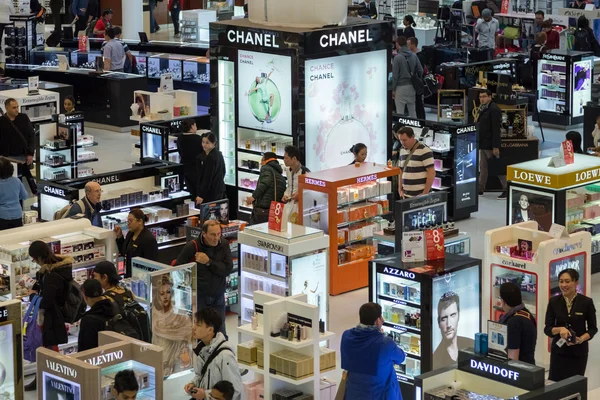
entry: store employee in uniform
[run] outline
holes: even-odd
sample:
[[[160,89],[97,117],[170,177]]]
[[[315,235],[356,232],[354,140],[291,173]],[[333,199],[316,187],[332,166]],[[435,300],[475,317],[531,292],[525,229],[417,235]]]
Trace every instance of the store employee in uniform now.
[[[545,334],[552,338],[549,380],[557,382],[576,375],[584,376],[588,359],[589,347],[588,341],[592,339],[598,331],[595,306],[592,299],[576,292],[580,275],[574,268],[569,268],[560,272],[558,277],[560,290],[562,295],[552,297],[548,303],[545,319]]]
[[[527,310],[522,302],[522,297],[520,288],[512,282],[505,282],[500,287],[500,297],[502,301],[502,307],[505,313],[501,317],[498,322],[507,325],[507,350],[509,359],[521,361],[531,364],[535,364],[535,350],[537,338],[537,330],[535,320],[531,313]]]
[[[115,226],[114,231],[116,235],[116,240],[119,252],[125,259],[126,270],[125,277],[127,278],[132,276],[132,265],[131,260],[135,257],[142,257],[156,262],[158,255],[158,247],[156,239],[150,230],[144,226],[147,221],[147,217],[140,208],[131,209],[127,219],[128,231],[127,235],[124,237],[120,226]]]

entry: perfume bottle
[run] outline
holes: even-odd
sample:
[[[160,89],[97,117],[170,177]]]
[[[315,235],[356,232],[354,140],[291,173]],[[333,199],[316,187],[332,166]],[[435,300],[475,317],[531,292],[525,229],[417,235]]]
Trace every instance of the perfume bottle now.
[[[271,145],[271,151],[274,153],[276,153],[277,148],[276,143],[277,142],[272,142]]]
[[[321,214],[318,210],[317,205],[317,201],[313,199],[313,206],[310,210],[309,208],[310,221],[311,227],[318,228],[319,228],[320,218],[321,220]]]

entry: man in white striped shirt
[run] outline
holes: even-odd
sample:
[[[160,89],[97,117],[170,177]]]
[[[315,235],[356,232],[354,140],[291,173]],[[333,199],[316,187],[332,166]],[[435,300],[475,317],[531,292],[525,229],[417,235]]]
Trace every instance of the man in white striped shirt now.
[[[399,193],[401,198],[413,197],[430,193],[435,176],[433,152],[429,148],[415,138],[414,131],[409,127],[401,127],[397,132],[403,147],[400,152],[400,160],[399,165],[400,169],[399,180]]]

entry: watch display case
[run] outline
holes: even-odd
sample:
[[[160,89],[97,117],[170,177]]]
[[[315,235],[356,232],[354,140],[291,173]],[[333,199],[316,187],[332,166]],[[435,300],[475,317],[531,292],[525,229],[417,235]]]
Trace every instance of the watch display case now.
[[[591,98],[594,60],[594,56],[589,52],[554,50],[541,54],[541,58],[538,62],[538,106],[541,122],[564,126],[575,125],[583,122],[583,108]]]
[[[466,94],[464,90],[438,90],[438,114],[437,118],[438,122],[462,123],[466,123],[467,117]]]
[[[432,370],[450,365],[456,361],[448,351],[455,338],[459,349],[473,345],[473,337],[481,328],[481,261],[470,257],[447,254],[445,259],[418,263],[403,263],[401,254],[394,254],[387,257],[375,259],[369,263],[369,300],[381,304],[384,320],[383,332],[393,339],[406,354],[406,361],[401,365],[395,366],[403,397],[410,398],[415,396],[415,377]],[[451,329],[454,337],[449,338],[446,332]]]
[[[42,48],[38,47],[30,51],[31,64],[35,65],[59,67],[58,55],[64,55],[67,59],[71,59],[71,54],[76,52],[69,49],[52,47]],[[70,65],[75,66],[74,63]]]
[[[268,229],[269,224],[265,223],[246,227],[238,236],[240,247],[239,253],[241,304],[241,320],[250,322],[254,309],[253,295],[254,291],[259,290],[283,297],[303,294],[307,295],[307,302],[318,307],[320,320],[327,321],[328,311],[328,290],[329,276],[328,272],[329,250],[329,237],[319,230],[289,223],[284,231],[280,232]]]
[[[200,9],[196,9],[194,10],[183,10],[180,17],[181,35],[182,41],[188,43],[208,43],[209,39],[209,23],[217,20],[217,14],[216,10]]]
[[[330,248],[338,250],[331,252],[329,261],[330,277],[329,293],[335,295],[366,286],[368,282],[367,264],[375,255],[374,233],[388,227],[388,220],[383,217],[390,215],[388,196],[391,192],[391,182],[385,178],[399,174],[399,168],[363,163],[319,172],[312,172],[298,176],[300,222],[305,226],[322,230],[329,234]]]
[[[538,230],[538,223],[533,220],[486,231],[482,293],[484,298],[489,298],[489,304],[483,305],[483,319],[496,321],[504,314],[498,289],[502,283],[511,282],[520,287],[524,304],[528,311],[539,321],[544,318],[544,310],[550,298],[558,294],[558,273],[567,268],[574,268],[580,273],[578,291],[584,294],[589,293],[591,287],[590,278],[591,243],[589,235],[583,232],[574,233],[569,236],[558,239],[551,237],[548,233]],[[535,355],[536,365],[548,366],[550,361],[549,340],[543,331],[545,325],[537,323],[537,342]],[[526,248],[526,252],[513,250]]]
[[[10,15],[9,18],[11,25],[3,25],[4,33],[3,37],[4,41],[4,46],[5,60],[6,64],[31,64],[31,50],[35,48],[37,44],[37,35],[36,28],[37,22],[35,14],[31,14],[28,12],[24,15]],[[17,6],[17,9],[22,8]]]

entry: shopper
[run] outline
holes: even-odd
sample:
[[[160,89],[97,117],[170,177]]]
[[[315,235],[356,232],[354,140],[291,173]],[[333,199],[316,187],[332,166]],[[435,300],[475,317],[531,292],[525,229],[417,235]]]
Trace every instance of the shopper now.
[[[93,226],[102,228],[103,226],[102,219],[100,213],[101,209],[101,196],[102,190],[100,185],[96,182],[91,181],[85,184],[85,197],[81,200],[73,203],[65,217],[71,217],[83,213],[85,217],[89,220]]]
[[[32,124],[27,114],[19,113],[19,106],[17,100],[12,97],[4,101],[5,109],[5,114],[0,117],[0,156],[5,156],[25,162],[18,165],[18,176],[26,178],[31,191],[35,195],[37,195],[37,185],[34,180],[30,171],[33,164],[33,156],[35,153],[35,132]]]
[[[150,23],[150,25],[151,33],[155,33],[159,31],[160,31],[160,27],[156,20],[156,16],[155,15],[157,4],[157,0],[149,0]]]
[[[198,156],[199,166],[197,191],[196,198],[196,204],[208,203],[214,201],[226,198],[225,185],[224,181],[225,175],[225,165],[223,155],[217,148],[217,139],[215,133],[205,133],[202,138],[202,147],[204,151]]]
[[[489,159],[493,157],[500,158],[500,153],[501,141],[500,130],[502,119],[502,112],[492,99],[492,94],[490,90],[485,89],[479,92],[480,108],[480,113],[477,123],[480,137],[479,146],[479,165],[480,170],[479,181],[479,196],[483,195],[487,184]],[[498,200],[504,200],[507,196],[507,188],[506,175],[499,175],[498,177],[501,183],[503,192],[498,198]]]
[[[413,129],[409,127],[401,127],[398,132],[399,141],[403,144],[400,153],[400,159],[398,165],[400,169],[400,173],[398,178],[400,198],[406,198],[413,197],[430,193],[435,176],[433,152],[416,138]]]
[[[67,95],[64,99],[63,103],[63,107],[66,114],[70,114],[76,112],[75,107],[75,100],[73,96],[69,95]]]
[[[116,302],[121,312],[124,308],[125,302],[129,299],[134,299],[135,297],[131,291],[119,285],[121,279],[113,263],[109,261],[100,261],[94,268],[93,277],[100,283],[105,295],[109,296]]]
[[[125,54],[126,58],[124,59],[123,72],[131,73],[132,67],[134,63],[134,58],[127,43],[121,40],[122,30],[120,27],[116,26],[114,28],[115,36],[114,40],[119,42],[123,46],[123,50]],[[101,46],[101,50],[103,51],[105,47],[108,42],[104,41]]]
[[[3,53],[2,47],[4,30],[6,26],[11,24],[10,15],[14,15],[16,13],[15,10],[14,5],[12,0],[0,0],[0,53]]]
[[[194,371],[195,375],[192,381],[184,386],[184,391],[195,399],[205,399],[208,391],[216,382],[227,381],[231,383],[235,391],[233,399],[238,400],[242,399],[243,388],[239,369],[236,358],[231,346],[222,333],[221,327],[225,322],[215,310],[208,308],[204,308],[195,313],[195,319],[193,329],[193,339],[199,340],[199,344],[194,350],[196,357],[194,357]]]
[[[179,28],[179,16],[181,8],[181,0],[169,0],[168,3],[168,10],[170,11],[171,17],[174,27],[174,35],[175,39],[180,37]]]
[[[412,15],[408,14],[404,16],[402,23],[404,27],[403,30],[398,30],[397,35],[398,36],[403,36],[407,39],[411,38],[416,36],[413,27],[416,27],[416,24]]]
[[[374,1],[370,0],[364,0],[363,2],[358,5],[361,7],[359,13],[363,18],[377,19],[378,16],[377,11],[377,6]]]
[[[460,336],[458,334],[460,319],[460,299],[457,293],[450,291],[443,294],[439,300],[437,307],[438,314],[437,319],[438,327],[440,331],[441,340],[438,346],[433,353],[433,360],[434,368],[439,368],[447,366],[457,362],[459,350],[469,347],[473,345],[473,340],[466,337]]]
[[[13,176],[14,172],[14,168],[11,162],[5,158],[0,158],[0,230],[15,228],[23,225],[22,216],[22,209],[21,202],[27,199],[27,193],[21,181],[17,178]]]
[[[39,265],[40,269],[36,274],[36,279],[37,283],[33,286],[32,290],[39,293],[42,298],[39,306],[40,311],[43,315],[43,323],[41,327],[44,347],[51,349],[58,352],[58,345],[63,344],[68,342],[67,330],[65,326],[65,320],[60,310],[60,306],[64,305],[65,301],[68,283],[73,279],[72,274],[72,266],[74,261],[71,257],[61,256],[53,254],[49,246],[45,242],[39,241],[34,241],[29,248],[29,255],[35,263]],[[25,386],[25,391],[29,391],[36,390],[36,378],[31,383]]]
[[[298,192],[298,176],[311,171],[307,167],[303,166],[300,160],[301,153],[296,146],[289,145],[284,148],[284,163],[286,167],[285,171],[287,180],[287,187],[283,194],[282,201],[285,203],[291,201],[297,202]]]
[[[139,389],[139,383],[134,371],[130,369],[126,370],[121,370],[115,375],[114,386],[111,391],[113,396],[118,400],[135,400],[137,396]]]
[[[474,30],[476,43],[478,48],[484,48],[495,49],[499,26],[499,23],[497,19],[493,18],[491,9],[487,8],[481,12],[482,18],[478,19]]]
[[[236,394],[235,389],[232,383],[228,381],[222,381],[217,382],[210,391],[210,398],[214,400],[233,400]]]
[[[413,118],[417,117],[415,104],[417,92],[414,85],[413,80],[422,80],[423,76],[423,69],[417,57],[407,46],[407,37],[401,36],[396,39],[396,48],[398,52],[393,61],[392,76],[392,96],[395,101],[396,113],[405,115],[405,107],[408,107],[408,115]]]
[[[589,25],[589,21],[584,15],[578,17],[577,24],[577,28],[573,35],[574,37],[573,46],[573,50],[582,51],[590,51],[595,53],[593,54],[598,54],[600,46],[595,36],[594,32]]]
[[[596,116],[594,128],[591,134],[593,138],[593,141],[594,147],[587,148],[590,150],[593,150],[597,152],[600,151],[600,114]]]
[[[106,29],[112,27],[111,21],[113,16],[113,11],[110,9],[105,9],[102,13],[102,18],[98,19],[94,27],[93,31],[93,35],[98,38],[106,38]]]
[[[340,346],[342,369],[347,370],[347,381],[344,399],[349,400],[377,399],[386,400],[397,400],[402,398],[394,366],[402,364],[405,359],[405,353],[391,338],[384,335],[382,329],[383,324],[382,309],[378,303],[364,303],[360,308],[359,313],[360,323],[355,327],[347,330],[343,333]]]
[[[218,312],[224,322],[225,320],[225,303],[224,296],[226,285],[226,279],[233,270],[233,261],[229,242],[221,237],[221,225],[215,220],[209,220],[203,223],[201,236],[185,244],[174,265],[180,265],[195,261],[198,286],[197,290],[198,296],[198,309],[211,308]],[[223,322],[221,333],[226,334],[225,326]]]
[[[198,177],[198,167],[199,157],[203,151],[202,144],[202,136],[197,134],[197,129],[195,120],[191,118],[183,121],[182,126],[183,134],[177,137],[177,148],[180,155],[180,162],[183,166],[183,173],[186,186],[191,195],[191,199],[196,199],[197,195]]]
[[[249,223],[251,225],[267,222],[269,213],[270,206],[272,201],[281,202],[286,186],[286,182],[284,176],[282,175],[283,171],[275,153],[271,152],[265,152],[262,158],[261,163],[260,173],[256,187],[251,196],[246,199],[246,203],[253,206],[251,217]]]
[[[542,10],[539,10],[535,12],[535,20],[534,33],[537,34],[541,33],[543,29],[542,24],[544,20],[545,14]]]
[[[244,4],[243,8],[244,12],[244,18],[248,18],[248,4],[246,4],[248,3]]]
[[[586,0],[576,0],[572,2],[571,2],[569,6],[569,8],[578,9],[584,10],[586,5],[588,4]]]
[[[543,31],[547,36],[545,45],[548,50],[557,49],[560,47],[560,41],[559,34],[553,28],[553,23],[551,19],[545,20],[542,24]]]
[[[364,163],[366,160],[368,154],[368,150],[367,146],[363,143],[356,143],[351,147],[349,151],[353,154],[354,158],[354,160],[348,165],[353,165],[356,163]]]
[[[523,303],[520,287],[512,282],[505,282],[500,287],[500,296],[504,313],[501,317],[498,322],[507,325],[507,347],[508,359],[517,360],[531,364],[535,364],[535,350],[537,339],[537,331],[535,319]]]
[[[552,338],[551,349],[549,380],[557,382],[576,375],[585,376],[589,350],[589,342],[598,331],[595,306],[593,300],[577,292],[579,274],[574,268],[567,268],[559,273],[558,280],[560,290],[562,295],[552,297],[547,307],[545,319],[545,334]]]
[[[87,279],[81,287],[84,299],[89,308],[81,319],[78,337],[78,352],[80,352],[98,347],[98,336],[99,332],[106,330],[107,322],[115,317],[118,313],[117,305],[110,299],[102,294],[102,288],[100,282],[95,279]]]
[[[127,278],[131,277],[131,262],[134,257],[142,257],[151,260],[156,261],[158,257],[158,245],[153,233],[144,225],[147,221],[147,217],[142,210],[138,208],[130,209],[127,219],[128,232],[124,238],[121,226],[116,225],[114,229],[117,245],[119,249],[119,253],[125,258],[126,271],[124,276]]]
[[[87,4],[86,13],[85,15],[86,27],[93,23],[92,27],[95,27],[95,25],[98,19],[99,15],[99,7],[98,0],[88,0]]]
[[[61,11],[63,4],[63,0],[50,0],[49,4],[52,15],[54,25],[54,29],[52,33],[55,35],[59,35],[58,38],[62,37],[61,30]]]
[[[106,28],[104,38],[105,36],[106,43],[103,49],[104,65],[104,71],[123,72],[124,70],[124,66],[126,55],[122,44],[117,40],[115,40],[115,32],[114,28],[110,27]]]
[[[541,58],[541,55],[547,51],[545,44],[547,39],[547,36],[545,32],[541,32],[536,34],[535,38],[537,43],[530,49],[530,60],[533,72],[532,81],[532,86],[537,89],[538,79],[538,62]]]
[[[74,37],[77,38],[80,31],[85,31],[88,23],[87,16],[87,12],[88,0],[72,0],[71,7],[72,12],[74,16],[77,20],[74,29]]]
[[[417,57],[423,70],[423,76],[427,75],[428,71],[426,65],[426,57],[424,53],[418,49],[418,39],[415,37],[409,37],[407,40],[407,46]],[[424,120],[426,117],[424,105],[424,94],[418,95],[418,93],[415,97],[416,101],[415,103],[417,118]]]
[[[570,140],[572,144],[573,150],[574,153],[579,154],[584,154],[584,153],[582,149],[582,138],[580,133],[576,131],[570,131],[566,133],[565,138],[566,140]]]

